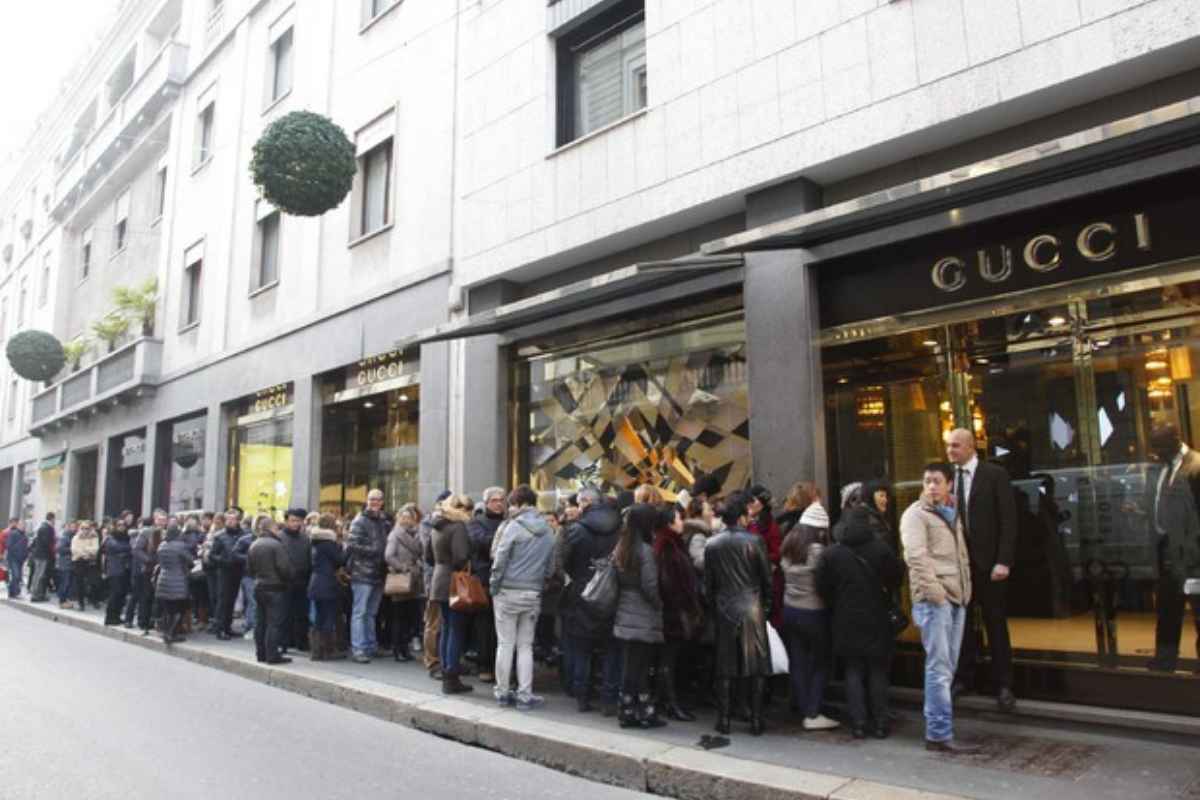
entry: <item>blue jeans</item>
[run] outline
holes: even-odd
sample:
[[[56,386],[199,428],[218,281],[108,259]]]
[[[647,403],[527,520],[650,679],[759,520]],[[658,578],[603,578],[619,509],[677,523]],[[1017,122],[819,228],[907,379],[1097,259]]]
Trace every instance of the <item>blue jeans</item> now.
[[[571,637],[571,659],[573,666],[573,690],[576,698],[587,698],[590,693],[591,674],[593,655],[597,650],[603,649],[602,702],[616,704],[622,676],[622,649],[614,639],[598,639]]]
[[[244,576],[241,581],[241,590],[243,599],[244,621],[243,632],[247,633],[254,630],[256,619],[256,601],[254,592],[255,582],[253,578],[248,576]]]
[[[947,601],[940,605],[921,601],[913,605],[913,621],[920,630],[923,649],[925,650],[924,711],[926,722],[926,740],[931,741],[950,741],[953,737],[953,714],[951,689],[962,641],[966,609]]]
[[[71,596],[71,590],[73,582],[73,572],[71,568],[60,568],[56,569],[57,579],[56,591],[60,604],[65,603],[67,599]]]
[[[25,561],[9,557],[6,560],[7,564],[6,568],[8,573],[8,598],[18,598],[22,591],[22,580]]]
[[[783,627],[782,634],[787,646],[792,690],[791,704],[794,710],[801,712],[808,718],[819,716],[826,686],[831,648],[829,614],[827,610],[798,609],[785,606],[782,611]]]
[[[458,674],[461,657],[465,643],[467,623],[469,619],[468,615],[451,609],[448,601],[440,601],[442,613],[442,624],[440,629],[438,645],[439,655],[443,673],[447,675]]]
[[[354,655],[374,656],[379,648],[376,638],[376,619],[383,595],[383,585],[364,582],[352,582],[351,586],[353,599],[350,629],[351,637],[351,645]]]

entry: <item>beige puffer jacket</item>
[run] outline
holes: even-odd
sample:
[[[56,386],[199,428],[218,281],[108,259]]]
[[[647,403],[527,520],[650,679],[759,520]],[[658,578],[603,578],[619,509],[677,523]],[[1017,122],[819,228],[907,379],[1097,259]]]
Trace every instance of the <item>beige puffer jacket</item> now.
[[[939,605],[947,600],[961,606],[969,604],[972,589],[969,556],[960,519],[956,519],[953,529],[928,501],[922,499],[912,504],[903,514],[900,523],[900,535],[909,574],[910,592],[914,603],[924,601]]]

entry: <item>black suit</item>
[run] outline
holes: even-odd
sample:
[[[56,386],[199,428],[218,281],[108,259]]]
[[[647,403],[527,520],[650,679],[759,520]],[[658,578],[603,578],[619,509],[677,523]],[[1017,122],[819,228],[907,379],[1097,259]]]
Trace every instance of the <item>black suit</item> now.
[[[968,687],[973,686],[980,649],[978,635],[974,627],[975,608],[981,609],[991,657],[993,692],[1012,687],[1012,648],[1008,629],[1006,604],[1008,581],[991,581],[993,567],[1000,563],[1011,570],[1014,563],[1017,532],[1017,515],[1013,489],[1007,470],[997,465],[978,461],[971,479],[964,526],[972,570],[972,598],[967,610],[967,622],[955,679]]]
[[[1174,671],[1178,660],[1186,598],[1182,591],[1184,580],[1189,577],[1200,577],[1200,455],[1189,449],[1176,472],[1163,483],[1161,495],[1158,488],[1164,469],[1170,470],[1169,465],[1153,472],[1148,486],[1150,522],[1150,534],[1156,541],[1158,575],[1155,667],[1169,671]],[[1200,657],[1200,601],[1193,597],[1191,601],[1197,640],[1197,657]]]

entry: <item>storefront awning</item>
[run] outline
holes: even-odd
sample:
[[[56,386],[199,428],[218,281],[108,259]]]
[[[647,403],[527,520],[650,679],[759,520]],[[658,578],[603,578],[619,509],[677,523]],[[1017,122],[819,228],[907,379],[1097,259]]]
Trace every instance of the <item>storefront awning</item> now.
[[[721,256],[692,256],[671,260],[638,263],[545,292],[430,329],[396,343],[397,348],[482,335],[501,333],[526,325],[539,322],[606,301],[617,299],[676,282],[696,274],[705,274],[742,267],[743,259],[737,254]]]
[[[970,222],[961,211],[966,205],[1130,162],[1174,148],[1196,147],[1200,123],[1200,97],[1195,97],[958,168],[750,229],[703,245],[700,252],[711,255],[813,247],[829,241],[925,217],[945,214],[951,227]],[[1180,163],[1178,170],[1192,165]]]
[[[40,460],[39,465],[40,470],[50,469],[61,465],[65,462],[66,452],[63,452],[45,457]]]

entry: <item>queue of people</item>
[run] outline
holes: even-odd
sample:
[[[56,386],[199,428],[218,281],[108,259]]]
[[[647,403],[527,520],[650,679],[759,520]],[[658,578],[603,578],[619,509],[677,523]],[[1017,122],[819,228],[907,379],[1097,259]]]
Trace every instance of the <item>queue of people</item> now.
[[[389,511],[380,490],[369,491],[364,508],[350,520],[291,507],[280,522],[262,513],[252,520],[235,507],[219,515],[153,513],[150,518],[71,522],[56,534],[51,513],[30,542],[17,519],[0,536],[9,571],[9,598],[18,598],[26,559],[32,566],[31,600],[42,601],[52,580],[62,606],[105,607],[104,623],[156,631],[171,645],[202,629],[222,641],[253,634],[258,661],[279,665],[300,651],[314,660],[349,659],[366,665],[388,651],[398,663],[418,658],[448,696],[475,691],[467,677],[489,685],[497,705],[529,712],[544,701],[533,689],[536,662],[557,667],[560,683],[582,714],[599,710],[625,728],[651,728],[694,719],[697,705],[715,704],[715,731],[728,735],[738,720],[755,736],[764,733],[767,698],[785,692],[805,731],[828,731],[846,723],[855,738],[889,736],[888,680],[896,635],[908,624],[898,594],[907,573],[912,617],[925,651],[925,739],[930,750],[970,751],[953,737],[952,709],[964,629],[982,580],[1002,585],[1010,552],[1004,515],[978,502],[994,477],[974,456],[969,431],[954,431],[948,440],[951,463],[933,462],[924,471],[922,496],[902,512],[898,532],[889,523],[890,488],[883,484],[851,484],[842,491],[839,523],[833,527],[818,486],[806,480],[792,486],[778,514],[765,486],[723,494],[720,483],[708,476],[670,501],[653,485],[611,495],[587,486],[554,511],[539,510],[539,496],[528,486],[487,488],[480,499],[444,491],[428,514],[411,503]],[[1000,708],[1012,708],[1001,637],[1003,586],[993,585],[981,601],[989,630]],[[825,697],[832,675],[843,675],[847,712],[837,722]]]

